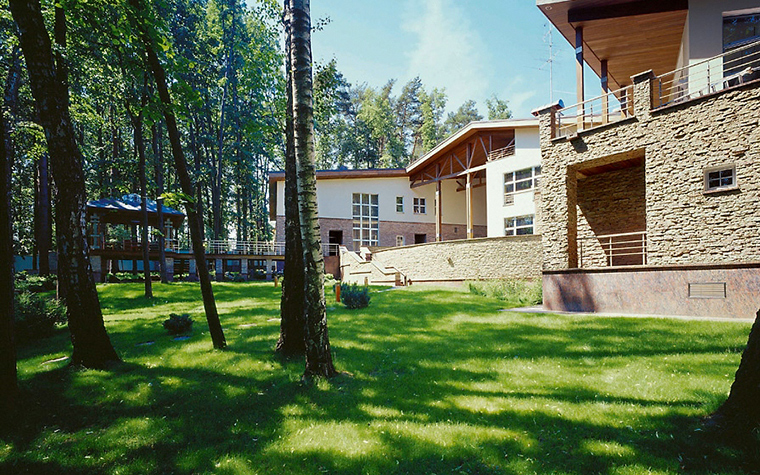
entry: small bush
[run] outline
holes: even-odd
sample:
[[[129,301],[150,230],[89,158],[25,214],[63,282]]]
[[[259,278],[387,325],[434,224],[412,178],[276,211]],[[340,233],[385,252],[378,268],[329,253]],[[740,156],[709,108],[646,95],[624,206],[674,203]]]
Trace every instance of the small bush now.
[[[253,270],[253,275],[254,279],[259,280],[265,280],[266,278],[266,270],[259,268]]]
[[[51,335],[55,330],[56,326],[67,322],[66,309],[62,303],[55,299],[45,297],[35,293],[26,292],[16,295],[14,310],[14,331],[20,340],[32,340]]]
[[[519,280],[493,280],[491,281],[480,281],[468,282],[469,291],[474,294],[498,299],[507,302],[508,305],[516,307],[538,305],[542,303],[542,284],[540,280],[533,281]]]
[[[334,274],[326,273],[325,276],[325,287],[328,288],[334,287],[337,282],[333,275]]]
[[[55,290],[56,286],[57,278],[55,275],[43,276],[36,275],[25,272],[20,272],[16,274],[14,284],[16,293],[30,292],[35,293]]]
[[[341,287],[341,301],[348,309],[356,309],[368,307],[370,301],[369,288],[366,286],[359,286],[355,284],[346,285]]]
[[[163,322],[164,328],[172,335],[179,335],[189,333],[192,328],[193,321],[188,314],[181,314],[171,313],[168,319]]]
[[[239,272],[227,272],[225,275],[225,279],[226,281],[235,282],[245,282],[246,280],[244,275],[243,275]]]

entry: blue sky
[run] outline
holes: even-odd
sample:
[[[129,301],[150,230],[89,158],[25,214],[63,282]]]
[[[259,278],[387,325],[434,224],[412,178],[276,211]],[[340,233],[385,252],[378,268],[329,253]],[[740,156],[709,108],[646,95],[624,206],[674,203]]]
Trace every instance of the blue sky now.
[[[467,2],[451,0],[316,0],[311,3],[312,22],[329,17],[330,21],[323,30],[315,32],[312,39],[314,61],[325,63],[335,57],[339,69],[352,84],[366,83],[377,88],[392,78],[397,79],[396,94],[409,79],[419,74],[426,88],[445,88],[449,100],[447,110],[457,109],[466,99],[475,99],[482,115],[486,115],[485,99],[494,94],[508,101],[516,118],[528,117],[531,109],[549,102],[549,68],[545,63],[549,56],[547,32],[549,23],[536,6],[534,0],[478,0]],[[575,75],[573,50],[567,41],[555,29],[553,33],[555,54],[554,71],[554,100],[562,98],[567,105],[575,102]]]

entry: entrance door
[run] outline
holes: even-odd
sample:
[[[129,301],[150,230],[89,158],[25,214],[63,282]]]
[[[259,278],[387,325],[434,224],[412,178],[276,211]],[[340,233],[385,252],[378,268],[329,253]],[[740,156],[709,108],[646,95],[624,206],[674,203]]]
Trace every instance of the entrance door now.
[[[329,247],[328,252],[328,256],[337,256],[339,253],[339,245],[342,245],[343,241],[343,230],[330,230],[328,234]]]

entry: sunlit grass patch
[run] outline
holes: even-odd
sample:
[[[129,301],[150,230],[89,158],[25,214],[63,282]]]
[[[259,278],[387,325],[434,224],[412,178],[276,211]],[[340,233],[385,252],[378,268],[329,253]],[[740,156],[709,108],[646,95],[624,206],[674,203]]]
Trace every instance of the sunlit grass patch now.
[[[109,371],[71,370],[61,358],[71,353],[66,330],[19,350],[19,371],[25,415],[17,434],[0,437],[0,473],[106,473],[311,474],[334,473],[577,474],[681,473],[684,460],[699,461],[697,473],[741,473],[741,454],[720,449],[705,460],[697,428],[700,418],[714,410],[727,394],[750,328],[744,323],[535,315],[501,312],[505,302],[455,289],[415,287],[374,293],[367,309],[349,310],[331,303],[335,296],[328,290],[328,324],[337,369],[348,373],[333,380],[302,384],[303,360],[281,361],[272,354],[279,331],[279,288],[265,283],[215,283],[217,302],[229,349],[213,351],[197,284],[155,285],[153,301],[142,298],[142,284],[109,284],[99,288],[109,335],[125,363]],[[175,340],[160,325],[169,313],[190,313],[195,321],[190,338]]]

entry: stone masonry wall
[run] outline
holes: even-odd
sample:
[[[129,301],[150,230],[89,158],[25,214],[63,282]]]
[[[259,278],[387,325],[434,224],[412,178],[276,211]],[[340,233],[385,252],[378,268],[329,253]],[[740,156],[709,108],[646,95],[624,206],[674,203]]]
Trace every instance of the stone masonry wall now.
[[[582,132],[575,138],[551,139],[550,114],[544,112],[540,118],[542,161],[542,211],[544,244],[544,268],[549,271],[576,267],[577,200],[579,193],[575,170],[624,160],[643,154],[645,162],[645,208],[649,265],[760,261],[760,109],[760,83],[754,82],[735,89],[707,96],[657,110],[650,110],[651,90],[649,76],[641,75],[634,78],[635,117],[613,124]],[[736,166],[738,188],[731,191],[706,192],[704,188],[705,168],[731,164]]]
[[[373,252],[372,259],[385,266],[397,269],[413,281],[436,281],[488,279],[528,279],[539,278],[541,274],[541,236],[536,235],[448,241],[401,247]]]

